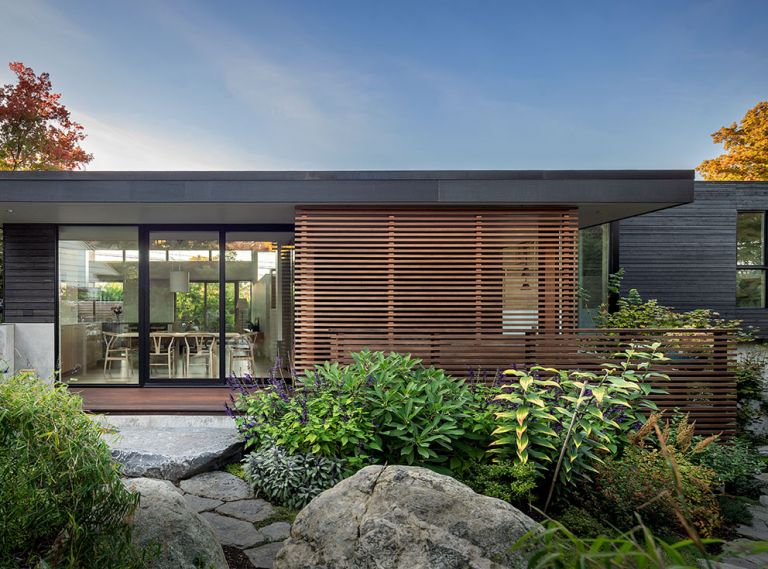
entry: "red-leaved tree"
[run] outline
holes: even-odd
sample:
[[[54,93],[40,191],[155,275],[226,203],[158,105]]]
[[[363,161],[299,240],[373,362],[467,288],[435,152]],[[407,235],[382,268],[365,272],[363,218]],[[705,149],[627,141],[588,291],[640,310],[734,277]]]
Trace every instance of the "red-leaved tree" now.
[[[69,170],[82,169],[93,157],[81,148],[80,144],[86,137],[83,126],[71,119],[69,110],[59,102],[61,95],[53,92],[49,74],[43,73],[37,76],[32,69],[19,62],[11,62],[8,67],[17,75],[17,83],[0,86],[0,170]]]

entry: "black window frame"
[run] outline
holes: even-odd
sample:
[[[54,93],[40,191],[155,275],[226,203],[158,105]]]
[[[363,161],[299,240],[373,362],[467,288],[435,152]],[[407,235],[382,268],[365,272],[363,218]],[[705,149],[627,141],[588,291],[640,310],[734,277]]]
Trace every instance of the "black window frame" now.
[[[54,357],[56,376],[60,377],[59,299],[60,273],[58,264],[59,248],[59,227],[134,227],[138,228],[139,280],[138,308],[139,312],[138,332],[138,383],[89,383],[82,386],[133,389],[147,386],[168,387],[223,387],[226,382],[225,342],[219,341],[219,378],[149,378],[150,314],[149,289],[150,285],[149,260],[150,234],[154,232],[175,231],[198,231],[218,232],[219,242],[219,283],[220,287],[219,302],[219,314],[224,315],[226,308],[226,299],[222,283],[226,284],[225,263],[226,234],[247,232],[262,233],[291,233],[295,235],[295,224],[138,224],[68,223],[57,225],[55,244],[56,250],[54,298]],[[226,319],[221,316],[219,326],[219,338],[226,338]]]
[[[736,272],[749,270],[762,272],[763,276],[763,281],[762,302],[760,306],[748,307],[750,306],[739,306],[738,301],[738,295],[734,299],[736,310],[758,310],[768,308],[768,292],[766,289],[768,286],[768,211],[756,209],[747,209],[745,210],[737,210],[736,215],[736,227],[734,248],[736,257]],[[762,264],[756,265],[740,265],[738,262],[738,244],[739,240],[738,229],[738,216],[742,214],[749,214],[752,213],[760,214],[762,217]]]

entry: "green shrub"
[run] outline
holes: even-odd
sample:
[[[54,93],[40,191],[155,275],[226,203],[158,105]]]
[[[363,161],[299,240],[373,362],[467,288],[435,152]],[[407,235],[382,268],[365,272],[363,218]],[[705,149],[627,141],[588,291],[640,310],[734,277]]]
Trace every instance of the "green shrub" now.
[[[443,370],[421,366],[419,360],[394,354],[386,356],[380,353],[360,353],[355,360],[361,374],[368,376],[371,386],[363,392],[362,403],[369,412],[376,430],[376,443],[381,447],[372,449],[380,460],[396,464],[418,464],[446,467],[453,471],[461,471],[472,458],[478,458],[476,451],[484,452],[489,442],[491,424],[478,421],[480,401],[464,382],[448,376]]]
[[[752,448],[748,442],[736,439],[726,444],[714,443],[709,445],[701,452],[691,457],[694,462],[707,466],[715,473],[715,479],[718,484],[722,485],[726,493],[758,498],[760,494],[760,489],[754,477],[763,470],[763,462],[758,452]]]
[[[117,466],[112,460],[108,446],[101,438],[101,429],[83,413],[80,398],[72,395],[63,387],[51,387],[35,377],[20,374],[0,379],[0,541],[0,567],[30,567],[44,561],[55,567],[78,568],[130,568],[143,566],[143,554],[132,548],[127,520],[137,505],[139,495],[128,492],[121,482]]]
[[[568,506],[557,518],[558,522],[572,533],[581,538],[596,538],[602,535],[609,535],[614,532],[607,528],[585,509],[575,506]]]
[[[308,453],[331,458],[342,458],[352,470],[373,461],[412,464],[461,471],[469,462],[482,458],[489,443],[493,423],[492,398],[497,391],[487,388],[471,389],[465,382],[448,376],[441,370],[421,365],[421,361],[406,354],[363,351],[352,355],[353,363],[345,366],[327,362],[295,380],[295,388],[277,379],[267,388],[253,391],[247,390],[235,400],[236,422],[247,439],[248,447],[261,447],[268,439],[285,448],[289,454]]]
[[[766,384],[764,373],[768,364],[765,355],[752,351],[745,354],[736,364],[735,373],[737,388],[737,427],[743,435],[754,438],[757,443],[761,444],[765,442],[764,438],[754,437],[749,428],[753,422],[763,416],[768,415],[768,401],[765,396]]]
[[[675,312],[672,308],[659,304],[656,299],[644,300],[636,289],[631,289],[625,297],[620,298],[617,302],[617,310],[610,312],[607,305],[601,306],[599,312],[595,317],[595,326],[599,328],[658,328],[662,329],[679,328],[711,328],[730,329],[735,331],[738,338],[745,341],[753,339],[756,331],[753,327],[742,327],[742,320],[726,320],[721,318],[719,313],[709,309],[698,309],[686,312]]]
[[[641,524],[621,535],[614,537],[583,538],[568,529],[564,524],[553,521],[548,521],[543,532],[529,532],[510,548],[528,557],[527,569],[700,569],[700,558],[712,559],[709,555],[697,549],[697,544],[693,540],[687,539],[669,543],[655,536],[649,528]],[[717,540],[706,539],[701,541],[701,547],[716,544]]]
[[[648,352],[629,349],[622,353],[624,360],[620,365],[605,362],[598,373],[560,370],[536,366],[527,371],[509,370],[505,373],[515,378],[516,382],[502,387],[503,393],[496,397],[506,406],[496,412],[497,426],[493,433],[495,452],[501,456],[522,464],[532,463],[542,474],[552,477],[556,483],[568,485],[595,472],[596,466],[606,457],[616,455],[627,442],[627,436],[633,427],[645,420],[644,412],[655,410],[657,406],[647,398],[653,391],[651,381],[667,377],[650,371],[651,362],[666,359],[658,350],[659,344],[647,345]]]
[[[532,464],[516,464],[509,461],[502,461],[497,463],[475,463],[470,466],[460,480],[478,493],[500,499],[522,508],[528,508],[537,485],[537,473]]]
[[[245,479],[245,475],[243,465],[238,463],[231,463],[224,466],[224,470],[228,473],[241,479]]]
[[[257,494],[279,505],[294,509],[300,509],[310,502],[313,498],[325,490],[332,487],[343,479],[344,467],[342,461],[310,454],[289,454],[283,447],[272,444],[249,454],[244,460],[244,472],[246,480],[250,482]]]
[[[676,455],[675,460],[680,476],[682,498],[679,493],[675,475],[666,457],[657,449],[628,447],[621,458],[610,461],[601,466],[592,484],[584,487],[588,498],[584,505],[593,515],[622,530],[628,530],[635,526],[638,514],[650,529],[663,535],[685,534],[685,530],[675,512],[680,511],[702,537],[710,537],[722,524],[717,500],[712,490],[715,474],[712,470],[704,466],[692,464],[682,453]]]
[[[746,525],[750,525],[754,516],[749,508],[751,502],[747,499],[740,496],[732,496],[723,494],[717,497],[724,524],[729,526]]]

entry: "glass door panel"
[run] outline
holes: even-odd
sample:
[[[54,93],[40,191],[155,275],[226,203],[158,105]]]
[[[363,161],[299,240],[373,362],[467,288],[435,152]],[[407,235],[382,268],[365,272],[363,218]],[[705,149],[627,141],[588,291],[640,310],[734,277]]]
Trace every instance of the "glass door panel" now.
[[[225,278],[226,282],[225,305],[226,330],[225,369],[227,376],[244,376],[249,375],[260,378],[268,377],[274,368],[275,373],[285,375],[289,373],[293,343],[293,234],[236,232],[227,234],[225,249]]]
[[[149,239],[149,330],[149,378],[219,379],[220,316],[219,312],[219,245],[218,232],[177,231],[150,232]]]
[[[62,380],[72,384],[137,384],[139,379],[138,362],[138,229],[134,227],[90,227],[62,226],[59,230],[58,252],[59,294],[59,365]]]

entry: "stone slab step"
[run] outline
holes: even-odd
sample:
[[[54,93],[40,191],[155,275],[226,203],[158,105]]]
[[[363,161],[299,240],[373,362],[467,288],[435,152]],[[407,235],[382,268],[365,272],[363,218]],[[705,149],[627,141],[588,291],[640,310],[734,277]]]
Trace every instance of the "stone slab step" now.
[[[123,475],[127,477],[147,477],[175,481],[219,467],[242,451],[243,444],[239,434],[235,428],[202,427],[198,428],[184,428],[131,426],[121,428],[116,432],[103,435],[104,440],[111,446],[113,458],[122,465]]]

